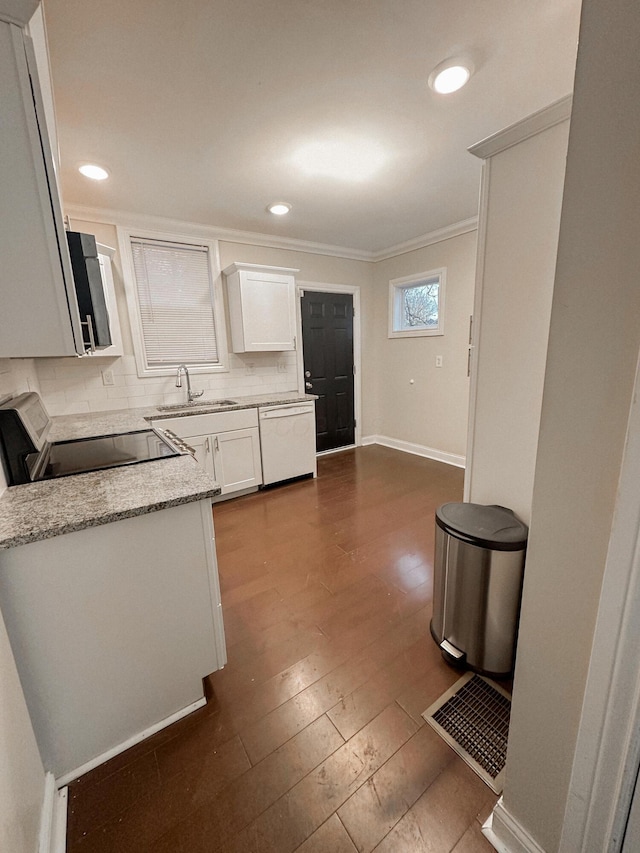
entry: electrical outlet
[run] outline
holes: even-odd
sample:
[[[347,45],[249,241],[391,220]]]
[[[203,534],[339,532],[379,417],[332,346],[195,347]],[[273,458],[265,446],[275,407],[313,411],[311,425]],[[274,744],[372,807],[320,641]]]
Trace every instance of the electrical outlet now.
[[[246,375],[254,375],[256,371],[255,368],[255,364],[253,363],[248,363],[247,362],[245,371]]]
[[[108,369],[102,371],[102,381],[104,386],[114,386],[115,384],[114,375],[112,370]]]
[[[440,368],[443,367],[443,357],[442,355],[438,355],[435,359],[435,364],[436,368]]]
[[[281,360],[277,362],[277,372],[280,373],[286,373],[287,371],[287,365],[286,361]]]

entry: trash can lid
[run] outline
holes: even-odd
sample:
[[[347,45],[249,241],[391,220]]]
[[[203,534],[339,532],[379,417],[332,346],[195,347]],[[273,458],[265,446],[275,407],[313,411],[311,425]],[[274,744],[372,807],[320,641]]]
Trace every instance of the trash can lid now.
[[[436,523],[443,529],[455,537],[484,548],[506,551],[521,550],[526,546],[528,527],[518,519],[511,509],[495,505],[483,505],[471,503],[445,503],[436,510]]]

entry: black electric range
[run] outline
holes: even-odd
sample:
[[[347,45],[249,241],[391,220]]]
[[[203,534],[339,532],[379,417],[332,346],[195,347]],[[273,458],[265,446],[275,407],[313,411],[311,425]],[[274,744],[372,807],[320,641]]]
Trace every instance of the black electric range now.
[[[170,431],[151,428],[119,434],[76,439],[52,443],[47,441],[51,420],[39,395],[28,391],[0,405],[0,454],[9,486],[146,462],[191,453],[191,449]]]

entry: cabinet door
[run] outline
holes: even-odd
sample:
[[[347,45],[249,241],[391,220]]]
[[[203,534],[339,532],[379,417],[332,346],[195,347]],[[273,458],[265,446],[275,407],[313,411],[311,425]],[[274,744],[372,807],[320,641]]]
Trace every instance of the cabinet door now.
[[[0,357],[28,357],[73,355],[84,352],[81,329],[52,158],[35,67],[31,66],[30,46],[18,27],[0,22],[0,102],[3,106],[0,124],[0,221],[0,256],[2,260],[2,281],[0,321]]]
[[[124,355],[119,318],[116,300],[112,268],[112,259],[114,251],[108,247],[98,243],[98,256],[103,284],[104,292],[109,318],[109,324],[112,340],[112,345],[103,349],[94,351],[92,357],[111,357]]]
[[[258,428],[249,428],[221,433],[212,436],[214,464],[214,475],[220,486],[223,495],[257,486],[262,483],[262,475]]]
[[[212,437],[208,436],[198,436],[194,437],[190,437],[184,440],[195,450],[195,459],[205,470],[213,476],[214,474],[214,467],[212,449]]]
[[[240,271],[240,276],[243,332],[244,332],[244,351],[280,351],[293,350],[295,346],[295,289],[293,276]]]

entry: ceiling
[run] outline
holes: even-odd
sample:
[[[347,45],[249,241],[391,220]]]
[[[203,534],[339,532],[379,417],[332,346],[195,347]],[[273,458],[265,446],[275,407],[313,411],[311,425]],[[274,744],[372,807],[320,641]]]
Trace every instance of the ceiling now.
[[[467,152],[467,147],[572,91],[579,20],[580,0],[261,0],[44,0],[61,154],[61,176],[64,204],[105,208],[303,240],[376,253],[476,215],[481,162]],[[434,94],[426,84],[431,70],[444,59],[469,55],[476,72],[464,89],[447,96]],[[111,178],[99,184],[82,177],[76,170],[82,162],[95,162],[108,168]],[[288,217],[276,217],[266,211],[267,203],[282,200],[293,205]]]

